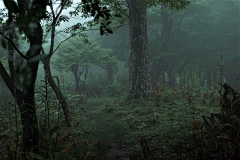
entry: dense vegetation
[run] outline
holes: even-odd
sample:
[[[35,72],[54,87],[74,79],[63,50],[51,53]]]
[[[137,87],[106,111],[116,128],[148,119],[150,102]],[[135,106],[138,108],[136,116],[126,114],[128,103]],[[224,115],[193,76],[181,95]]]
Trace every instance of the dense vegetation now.
[[[236,0],[223,0],[219,1],[211,0],[115,0],[86,0],[82,1],[56,0],[51,1],[47,0],[4,0],[0,15],[0,33],[1,37],[0,62],[0,159],[77,159],[84,160],[88,159],[125,160],[129,159],[160,160],[165,159],[178,160],[200,160],[227,159],[236,160],[240,159],[240,98],[238,93],[240,72],[240,47],[240,2]]]

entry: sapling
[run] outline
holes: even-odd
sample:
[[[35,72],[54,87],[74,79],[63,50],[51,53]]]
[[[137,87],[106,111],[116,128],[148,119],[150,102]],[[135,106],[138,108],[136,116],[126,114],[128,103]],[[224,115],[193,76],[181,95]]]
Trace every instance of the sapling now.
[[[221,82],[219,83],[221,83],[221,87],[220,91],[221,95],[221,102],[223,102],[223,94],[224,96],[223,87],[223,71],[224,63],[222,54],[221,53],[220,67],[220,74],[221,72],[220,77]],[[231,108],[232,110],[232,107]]]
[[[185,75],[185,83],[188,83],[189,81],[189,72],[187,71]]]
[[[182,73],[180,78],[181,82],[180,84],[183,85],[184,84],[183,79],[184,81],[184,77],[183,73]]]
[[[180,77],[178,73],[175,77],[175,85],[178,86],[179,86],[181,78]]]
[[[211,82],[215,81],[213,79],[213,70],[211,71],[210,82]],[[214,84],[210,83],[210,90],[213,90],[213,85]]]
[[[202,83],[200,84],[204,85],[204,81],[205,73],[203,69],[200,75],[200,80]]]
[[[166,83],[167,84],[168,84],[169,78],[168,73],[164,72],[164,79]]]

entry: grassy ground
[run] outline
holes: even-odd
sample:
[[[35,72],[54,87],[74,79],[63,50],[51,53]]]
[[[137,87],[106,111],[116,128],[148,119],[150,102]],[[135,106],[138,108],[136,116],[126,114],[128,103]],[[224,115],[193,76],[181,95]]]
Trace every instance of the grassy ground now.
[[[79,105],[85,109],[80,111],[80,115],[84,117],[82,121],[82,127],[89,127],[88,137],[93,137],[101,142],[101,147],[99,151],[96,151],[100,158],[101,159],[138,160],[144,159],[143,146],[141,146],[141,138],[147,139],[145,145],[150,149],[149,153],[157,160],[162,160],[169,159],[170,156],[175,155],[175,146],[181,141],[187,153],[187,159],[194,159],[194,155],[196,150],[196,146],[192,135],[194,132],[192,125],[192,121],[196,119],[202,119],[201,115],[210,116],[210,113],[217,113],[221,110],[215,105],[203,105],[196,99],[190,106],[186,99],[175,99],[171,101],[164,101],[160,100],[160,105],[155,108],[155,99],[142,99],[130,102],[125,102],[123,97],[121,98],[106,97],[100,98],[95,98],[89,99],[86,103]]]
[[[147,160],[146,156],[151,156],[153,160],[166,160],[173,155],[176,155],[175,150],[175,146],[180,142],[182,143],[187,155],[188,160],[193,160],[196,149],[196,145],[193,138],[194,131],[192,125],[193,120],[198,119],[202,120],[201,115],[210,116],[210,113],[219,113],[220,108],[216,107],[218,104],[209,105],[210,97],[207,100],[207,104],[203,105],[201,98],[194,98],[189,106],[188,99],[181,96],[178,98],[167,99],[162,96],[159,102],[159,106],[156,107],[156,97],[145,99],[134,100],[130,102],[124,100],[127,95],[123,95],[116,97],[111,97],[106,95],[99,98],[89,98],[83,101],[76,101],[74,97],[70,100],[71,112],[73,119],[71,128],[64,127],[63,116],[61,116],[61,122],[62,126],[58,129],[56,127],[56,120],[59,113],[57,107],[50,106],[50,127],[44,126],[45,122],[44,113],[44,104],[38,103],[41,107],[37,108],[40,135],[40,155],[47,157],[51,153],[53,157],[65,157],[64,159],[79,159],[84,160],[84,157],[80,158],[80,155],[84,155],[88,159],[95,159],[95,154],[102,160]],[[15,116],[13,114],[12,118],[8,118],[1,123],[1,157],[7,157],[15,152],[16,128],[14,121]],[[19,129],[19,135],[21,135],[21,126]],[[11,117],[11,113],[4,117]],[[70,155],[70,158],[66,158],[67,154]],[[6,146],[10,146],[10,149],[6,149]],[[18,144],[22,142],[20,140]]]

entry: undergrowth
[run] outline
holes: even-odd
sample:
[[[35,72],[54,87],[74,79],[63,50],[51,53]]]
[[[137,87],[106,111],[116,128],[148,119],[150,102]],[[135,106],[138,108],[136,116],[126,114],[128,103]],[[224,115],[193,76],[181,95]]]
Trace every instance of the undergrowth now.
[[[167,84],[169,81],[168,73],[165,73],[165,82],[156,82],[156,87],[153,94],[148,97],[130,101],[125,100],[127,93],[119,87],[115,88],[111,86],[106,88],[94,86],[91,90],[97,89],[98,93],[91,96],[86,92],[80,94],[71,90],[63,89],[69,103],[72,118],[71,127],[65,127],[64,117],[60,108],[60,104],[50,88],[46,78],[41,82],[41,86],[36,94],[37,114],[40,134],[39,145],[40,150],[38,154],[30,151],[27,155],[29,159],[78,159],[82,160],[91,159],[108,159],[161,160],[169,159],[174,160],[195,159],[200,160],[217,158],[218,159],[235,159],[239,158],[239,143],[240,121],[238,117],[232,114],[231,109],[235,109],[239,102],[239,97],[234,97],[237,92],[225,90],[226,84],[223,76],[218,76],[220,82],[220,86],[215,83],[207,84],[204,78],[204,72],[201,73],[201,78],[197,77],[197,72],[192,74],[192,78],[188,75],[176,75],[175,87],[171,87]],[[4,104],[2,111],[2,116],[0,126],[1,132],[0,159],[21,159],[18,151],[20,147],[22,137],[19,112],[16,109],[16,103],[11,104],[12,108]],[[223,74],[223,63],[221,67],[220,73]]]

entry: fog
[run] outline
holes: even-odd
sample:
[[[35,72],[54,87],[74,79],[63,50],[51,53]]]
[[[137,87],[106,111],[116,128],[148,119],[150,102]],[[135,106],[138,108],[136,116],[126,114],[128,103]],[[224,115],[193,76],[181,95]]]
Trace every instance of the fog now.
[[[136,0],[104,0],[86,1],[72,0],[73,4],[66,1],[53,0],[54,15],[50,9],[51,3],[45,8],[33,10],[42,4],[34,0],[38,5],[27,8],[21,8],[8,1],[10,7],[5,7],[4,2],[0,1],[1,12],[0,17],[11,11],[12,15],[1,20],[0,29],[1,40],[0,51],[0,154],[4,159],[34,158],[45,159],[78,159],[82,160],[98,158],[105,160],[138,160],[196,159],[240,159],[239,153],[240,91],[240,0],[189,0],[170,1]],[[46,13],[47,16],[40,17]]]

